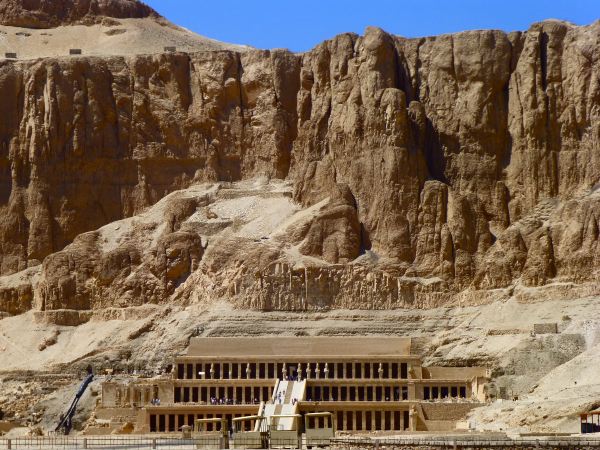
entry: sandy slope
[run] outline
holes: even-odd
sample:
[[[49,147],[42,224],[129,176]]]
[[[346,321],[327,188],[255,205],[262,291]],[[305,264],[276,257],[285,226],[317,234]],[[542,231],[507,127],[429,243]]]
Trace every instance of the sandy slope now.
[[[539,380],[530,393],[524,396],[517,401],[508,401],[496,402],[486,407],[475,411],[472,415],[471,420],[474,426],[481,429],[494,431],[509,430],[514,432],[531,430],[553,432],[557,431],[575,433],[579,432],[579,420],[578,413],[595,409],[600,405],[600,379],[597,374],[600,366],[600,343],[590,349],[578,355],[569,361],[553,369]]]
[[[163,19],[145,18],[147,19],[105,19],[102,24],[92,25],[71,25],[48,29],[28,29],[0,25],[0,57],[4,57],[7,52],[17,53],[19,59],[29,59],[64,56],[69,54],[69,49],[77,48],[82,50],[83,54],[96,56],[150,54],[163,52],[165,46],[175,46],[178,51],[191,52],[225,49],[243,51],[249,47],[224,43],[204,37],[170,23]]]

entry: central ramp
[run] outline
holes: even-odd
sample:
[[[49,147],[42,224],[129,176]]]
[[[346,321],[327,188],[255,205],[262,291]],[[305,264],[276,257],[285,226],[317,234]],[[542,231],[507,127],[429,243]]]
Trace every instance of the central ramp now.
[[[277,383],[271,403],[265,405],[264,412],[264,417],[272,430],[287,431],[291,431],[296,429],[295,415],[297,414],[298,406],[298,402],[304,400],[306,387],[306,381],[288,381],[282,380]]]

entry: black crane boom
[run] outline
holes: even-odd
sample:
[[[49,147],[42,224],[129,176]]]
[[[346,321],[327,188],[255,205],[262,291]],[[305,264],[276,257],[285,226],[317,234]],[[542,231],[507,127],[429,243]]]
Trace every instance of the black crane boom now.
[[[63,434],[67,435],[70,433],[72,426],[72,419],[76,411],[77,406],[80,399],[82,397],[90,383],[93,381],[93,374],[89,373],[79,387],[71,404],[65,415],[61,416],[61,418],[55,430],[57,432],[62,429]]]

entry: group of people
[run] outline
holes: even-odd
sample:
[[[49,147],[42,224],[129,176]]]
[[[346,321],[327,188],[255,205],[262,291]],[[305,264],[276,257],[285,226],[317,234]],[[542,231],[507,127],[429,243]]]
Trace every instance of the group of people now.
[[[210,404],[213,405],[234,405],[241,404],[243,403],[235,399],[227,398],[221,398],[211,397],[210,400]],[[254,400],[249,403],[253,404],[258,404],[259,402],[257,398],[254,399]]]
[[[284,390],[282,391],[277,393],[277,394],[276,398],[274,393],[273,396],[273,404],[282,404],[284,399],[285,399],[285,395],[286,391]]]
[[[302,381],[301,375],[297,374],[295,375],[288,375],[284,377],[285,379],[285,381]]]
[[[150,403],[153,405],[158,406],[160,405],[160,399],[158,398],[155,398],[151,399]]]
[[[279,404],[281,405],[285,399],[286,393],[286,389],[282,391],[277,393],[277,394],[276,398],[274,393],[273,396],[272,400],[273,404]],[[294,405],[298,402],[297,398],[292,398],[292,405]]]

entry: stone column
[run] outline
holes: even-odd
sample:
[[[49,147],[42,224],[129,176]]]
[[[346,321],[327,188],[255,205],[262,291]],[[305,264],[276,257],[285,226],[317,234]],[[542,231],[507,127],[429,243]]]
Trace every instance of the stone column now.
[[[419,394],[417,397],[417,389],[416,385],[413,380],[413,382],[408,382],[408,400],[423,399],[423,388],[422,385],[419,389]]]
[[[378,372],[379,379],[382,379],[383,377],[383,370],[382,363],[379,363]]]
[[[346,430],[348,430],[347,417],[347,412],[345,411],[343,411],[343,428],[341,429]]]
[[[357,428],[356,423],[356,411],[352,411],[352,430],[355,431],[356,431]]]
[[[416,411],[413,406],[410,410],[409,413],[409,430],[412,431],[416,431]]]
[[[361,371],[361,378],[365,379],[365,363],[363,362],[360,363]]]
[[[376,410],[372,410],[371,413],[371,428],[372,430],[376,430],[376,420],[375,416]]]
[[[320,378],[320,367],[319,362],[316,363],[315,374],[315,378],[318,379]]]
[[[329,370],[328,364],[326,361],[324,368],[324,378],[328,378]]]

